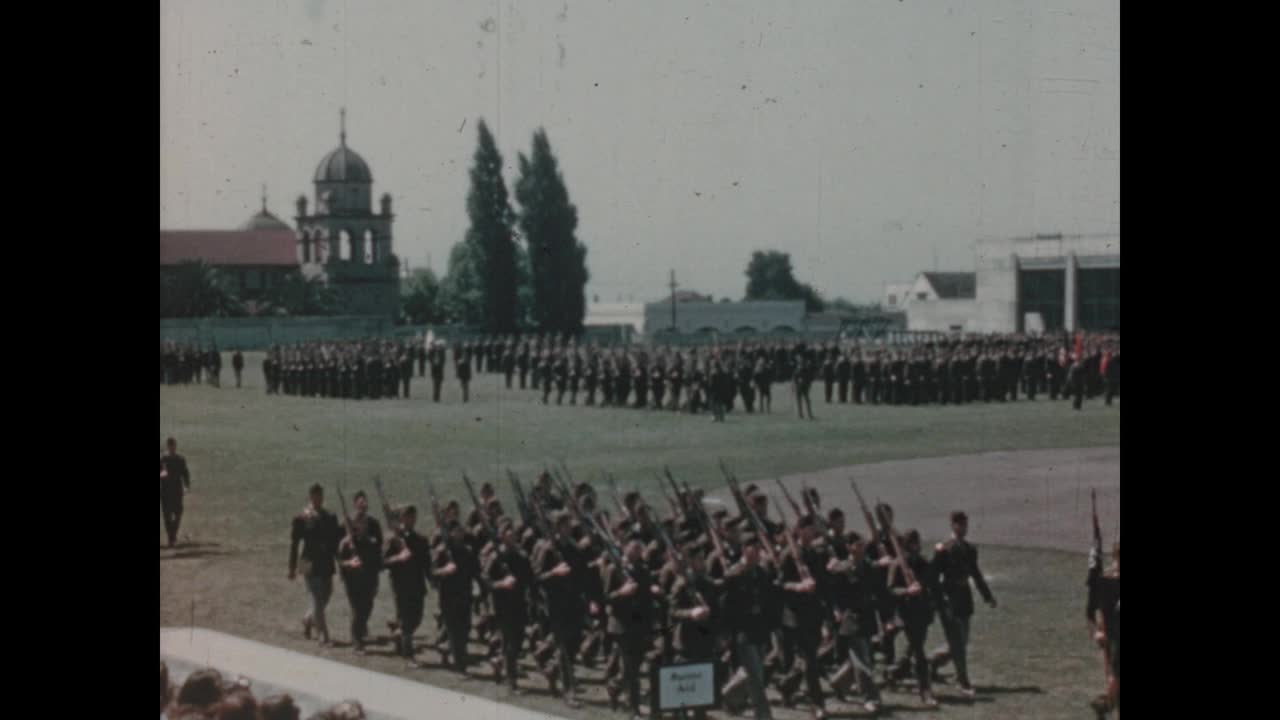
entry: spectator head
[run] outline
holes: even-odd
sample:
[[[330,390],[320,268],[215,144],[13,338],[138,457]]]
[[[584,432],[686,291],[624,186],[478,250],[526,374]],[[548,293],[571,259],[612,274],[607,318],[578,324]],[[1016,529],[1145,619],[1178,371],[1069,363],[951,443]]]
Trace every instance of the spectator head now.
[[[181,706],[200,708],[208,708],[222,700],[223,694],[223,680],[221,675],[218,671],[211,668],[194,671],[184,682],[178,694],[177,703]]]
[[[258,704],[251,692],[245,687],[237,687],[225,695],[216,715],[217,720],[258,720]]]
[[[259,704],[259,711],[261,720],[300,720],[300,710],[290,695],[284,694],[267,697]]]

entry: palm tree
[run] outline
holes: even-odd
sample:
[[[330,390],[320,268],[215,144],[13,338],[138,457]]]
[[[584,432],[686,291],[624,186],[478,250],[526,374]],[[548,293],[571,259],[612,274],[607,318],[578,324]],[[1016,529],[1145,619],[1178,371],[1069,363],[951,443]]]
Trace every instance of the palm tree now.
[[[182,261],[171,270],[161,275],[160,289],[161,303],[161,317],[217,317],[238,316],[244,314],[243,305],[223,274],[203,260]]]

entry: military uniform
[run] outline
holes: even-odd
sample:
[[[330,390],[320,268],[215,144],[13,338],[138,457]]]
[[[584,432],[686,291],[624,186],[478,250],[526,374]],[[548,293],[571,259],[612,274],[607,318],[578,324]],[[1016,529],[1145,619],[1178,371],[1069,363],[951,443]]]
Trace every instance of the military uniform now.
[[[642,562],[627,562],[625,574],[622,568],[612,567],[608,580],[605,584],[605,594],[609,610],[607,631],[621,655],[623,668],[622,686],[628,691],[629,707],[634,714],[638,714],[640,706],[640,667],[653,640],[654,598],[651,587],[656,581],[646,564]],[[633,593],[627,596],[620,595],[619,590],[630,581],[634,582],[636,587]]]
[[[326,642],[329,637],[325,611],[332,594],[338,545],[342,538],[343,532],[335,515],[322,508],[317,512],[310,505],[291,520],[291,540],[288,565],[290,577],[299,572],[303,578],[311,603],[303,621],[308,635],[313,625]]]
[[[472,374],[471,360],[468,356],[468,350],[457,348],[455,351],[455,374],[461,385],[464,403],[469,402],[469,384]]]
[[[933,571],[938,579],[941,592],[938,604],[939,616],[947,641],[950,657],[955,664],[959,686],[966,689],[971,688],[967,666],[967,650],[970,620],[974,612],[974,602],[969,583],[971,578],[986,602],[995,603],[994,598],[978,566],[978,552],[976,547],[966,541],[954,538],[937,545],[932,564]]]
[[[480,576],[480,568],[474,552],[465,542],[456,542],[446,537],[444,541],[445,552],[437,554],[435,574],[439,585],[440,607],[449,640],[451,661],[455,671],[465,673],[468,661],[467,644],[471,631],[472,587],[476,578]],[[455,571],[446,576],[439,575],[439,569],[451,562],[455,565]]]
[[[484,571],[492,592],[496,623],[501,634],[503,665],[508,686],[516,689],[518,676],[517,662],[520,650],[524,642],[529,617],[527,609],[534,580],[530,561],[519,548],[508,548],[504,546],[491,555]],[[509,576],[515,577],[515,586],[509,590],[492,586]]]
[[[413,637],[423,618],[426,597],[428,593],[427,582],[430,576],[431,560],[431,548],[428,540],[416,532],[398,528],[388,543],[384,563],[389,572],[395,603],[399,635],[399,652],[411,660],[414,656]],[[397,562],[396,558],[406,547],[411,555],[407,560]]]
[[[368,636],[368,621],[371,615],[379,583],[379,572],[381,568],[383,537],[381,527],[375,519],[366,515],[362,521],[355,521],[354,535],[346,535],[339,545],[339,558],[343,563],[359,557],[361,566],[357,568],[341,567],[341,573],[352,612],[351,627],[351,639],[357,650],[361,650]]]
[[[165,454],[160,457],[159,465],[161,477],[159,486],[162,515],[170,547],[175,547],[182,517],[184,491],[190,488],[190,474],[184,457],[178,454]]]

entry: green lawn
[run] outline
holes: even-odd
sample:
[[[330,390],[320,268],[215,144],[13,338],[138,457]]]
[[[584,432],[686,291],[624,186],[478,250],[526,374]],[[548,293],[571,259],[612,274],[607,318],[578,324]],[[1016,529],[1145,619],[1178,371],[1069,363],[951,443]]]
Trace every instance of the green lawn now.
[[[542,405],[532,391],[502,390],[499,377],[484,375],[472,384],[471,403],[461,405],[457,382],[448,378],[443,404],[430,403],[430,383],[415,377],[412,399],[361,402],[264,395],[259,354],[250,354],[244,389],[234,389],[231,371],[224,369],[222,390],[203,386],[160,388],[160,441],[173,434],[193,471],[193,487],[183,524],[184,546],[161,553],[161,626],[194,624],[400,674],[408,674],[389,656],[357,658],[341,648],[321,651],[301,640],[298,621],[306,597],[301,585],[285,581],[289,518],[301,508],[310,482],[373,490],[369,478],[379,473],[393,501],[426,502],[424,479],[432,477],[443,495],[465,500],[459,477],[465,469],[474,480],[495,480],[504,499],[509,493],[500,471],[510,466],[527,481],[547,461],[563,457],[579,479],[597,480],[604,469],[614,473],[623,485],[647,487],[664,463],[679,477],[703,486],[720,485],[717,457],[726,458],[744,480],[859,463],[998,450],[1115,445],[1119,442],[1119,410],[1092,401],[1079,413],[1063,401],[939,407],[827,406],[815,387],[815,423],[796,419],[788,388],[776,385],[772,416],[734,414],[721,426],[707,417],[662,412]],[[980,609],[973,625],[972,672],[975,683],[995,689],[972,706],[944,708],[954,717],[1079,717],[1102,672],[1083,630],[1083,555],[1061,552],[987,547],[983,564],[1003,605],[996,612]],[[492,683],[458,680],[441,671],[416,672],[412,676],[434,683],[494,695]],[[370,626],[377,633],[394,613],[385,581]],[[339,590],[330,609],[337,638],[346,638],[347,607]],[[563,714],[564,706],[533,694],[520,703]],[[911,695],[890,696],[890,704],[914,707]],[[941,628],[933,627],[930,643],[942,643]],[[599,708],[586,707],[579,717],[597,716]],[[944,685],[941,699],[956,698]]]

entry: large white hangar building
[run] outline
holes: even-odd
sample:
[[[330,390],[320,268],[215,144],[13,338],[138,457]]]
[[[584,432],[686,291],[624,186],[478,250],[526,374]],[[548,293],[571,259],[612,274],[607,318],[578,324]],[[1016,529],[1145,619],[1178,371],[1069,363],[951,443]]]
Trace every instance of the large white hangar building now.
[[[1040,234],[1028,237],[980,239],[976,244],[976,268],[972,283],[963,282],[968,273],[920,273],[906,302],[909,330],[990,333],[1118,330],[1120,326],[1120,234],[1069,235],[1059,234]]]

